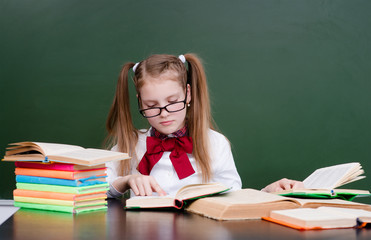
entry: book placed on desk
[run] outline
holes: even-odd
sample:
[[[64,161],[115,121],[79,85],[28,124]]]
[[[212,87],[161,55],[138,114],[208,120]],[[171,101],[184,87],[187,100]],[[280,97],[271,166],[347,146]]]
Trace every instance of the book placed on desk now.
[[[186,201],[188,201],[205,197],[228,191],[230,188],[226,187],[219,183],[208,183],[204,184],[193,184],[185,186],[178,190],[175,196],[156,196],[132,197],[126,201],[126,209],[156,208],[173,208],[180,209],[184,207]]]
[[[353,200],[357,196],[370,196],[371,194],[368,190],[346,189],[341,189],[337,188],[349,183],[365,178],[365,176],[361,176],[364,172],[360,163],[354,162],[350,163],[336,165],[328,167],[321,168],[316,170],[311,174],[303,181],[305,189],[296,189],[280,191],[274,193],[284,196],[306,198],[340,198],[346,200]]]
[[[293,209],[272,211],[268,217],[263,217],[263,219],[269,221],[273,222],[293,228],[300,230],[308,230],[325,229],[342,228],[363,227],[370,223],[371,223],[371,211],[359,209],[339,208],[333,207],[321,207],[313,209],[311,208]]]
[[[16,176],[17,188],[14,192],[14,205],[19,207],[76,213],[103,209],[107,208],[105,199],[108,186],[106,179],[106,172],[105,163],[111,161],[129,160],[129,154],[99,149],[88,149],[73,145],[36,142],[19,142],[8,145],[3,161],[14,161],[16,166],[15,172]]]
[[[45,162],[49,161],[90,166],[98,165],[110,161],[114,161],[130,159],[130,157],[125,153],[111,151],[107,150],[88,148],[84,148],[79,146],[64,144],[49,143],[35,142],[19,142],[10,144],[3,159],[5,161],[40,161]]]
[[[252,189],[243,189],[209,197],[198,199],[186,206],[185,210],[194,213],[218,220],[230,220],[253,219],[258,219],[264,217],[268,217],[271,211],[276,210],[303,208],[314,208],[322,206],[329,206],[347,208],[354,208],[367,210],[371,210],[371,206],[370,205],[347,201],[339,199],[305,199],[285,197]]]
[[[18,207],[77,213],[96,210],[106,209],[106,193],[108,186],[105,179],[106,175],[104,165],[94,166],[78,166],[74,164],[31,162],[16,162],[16,166],[18,166],[15,170],[17,186],[13,193],[14,199],[14,205]],[[72,170],[74,169],[85,169],[83,170]],[[62,169],[70,169],[68,170],[60,170]]]

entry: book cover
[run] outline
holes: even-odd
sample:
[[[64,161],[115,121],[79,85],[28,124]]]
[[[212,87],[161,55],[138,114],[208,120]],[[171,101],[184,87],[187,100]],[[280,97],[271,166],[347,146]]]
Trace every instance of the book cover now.
[[[89,170],[81,170],[65,171],[55,170],[43,169],[21,168],[16,168],[15,170],[15,174],[18,175],[34,176],[41,177],[48,177],[53,178],[68,179],[72,180],[76,179],[80,179],[94,176],[98,176],[101,177],[106,175],[106,168],[101,169]]]
[[[94,166],[102,164],[111,161],[127,160],[131,158],[125,153],[110,151],[101,149],[85,148],[78,146],[66,144],[35,142],[20,142],[16,143],[11,143],[7,148],[6,153],[3,159],[5,161],[35,161],[46,162],[50,161],[55,162],[70,163],[79,165]]]
[[[53,178],[39,177],[31,176],[17,175],[16,178],[16,182],[21,183],[45,184],[52,185],[73,186],[71,187],[84,186],[89,186],[98,184],[102,184],[106,183],[106,179],[105,178],[97,177],[92,177],[84,179],[73,180],[61,179]]]
[[[92,199],[80,201],[76,201],[72,200],[73,201],[55,199],[41,198],[30,197],[26,197],[14,196],[14,200],[15,202],[34,203],[52,205],[71,206],[76,207],[80,207],[93,205],[102,204],[106,204],[105,197],[98,198],[96,199]]]
[[[325,207],[319,207],[317,208],[305,208],[285,210],[272,211],[268,217],[263,217],[263,219],[269,221],[300,230],[334,229],[335,228],[345,228],[362,227],[371,222],[371,211],[369,211],[358,209],[347,208]]]
[[[66,171],[83,170],[90,170],[101,169],[105,168],[105,164],[102,164],[94,166],[88,166],[72,164],[65,163],[49,162],[37,162],[17,161],[16,163],[15,161],[15,166],[21,168],[45,169],[54,170]]]
[[[56,205],[44,204],[32,203],[22,202],[18,202],[14,201],[14,206],[22,208],[36,209],[40,210],[44,210],[61,212],[74,213],[78,214],[79,213],[93,211],[102,210],[106,210],[107,206],[106,205],[98,204],[81,207],[66,206]]]
[[[327,206],[347,208],[353,208],[362,209],[370,211],[371,207],[370,205],[337,199],[305,199],[284,197],[274,194],[268,193],[253,189],[243,189],[223,194],[199,199],[192,202],[184,209],[186,210],[207,217],[218,220],[231,220],[254,219],[259,219],[263,217],[268,217],[271,211],[276,210],[303,208],[314,208],[322,206]]]
[[[153,196],[133,197],[127,200],[126,201],[126,209],[156,208],[173,208],[180,209],[184,207],[186,201],[197,199],[204,197],[221,193],[229,190],[230,188],[226,187],[219,183],[209,183],[205,184],[195,184],[187,185],[178,190],[175,196]]]
[[[106,191],[97,192],[81,194],[67,193],[53,192],[41,191],[29,190],[19,189],[15,189],[13,192],[13,196],[22,197],[44,198],[49,199],[63,200],[72,201],[82,201],[94,199],[105,199],[107,198]]]
[[[63,193],[82,194],[98,192],[107,191],[109,190],[109,185],[108,183],[96,184],[88,186],[77,187],[69,186],[53,185],[47,184],[43,184],[23,183],[19,182],[15,184],[17,189],[30,190],[38,191],[57,192]]]
[[[331,190],[325,189],[293,189],[289,190],[286,190],[274,193],[283,196],[291,197],[304,198],[337,198],[345,200],[351,201],[356,197],[366,197],[371,196],[370,192],[367,190],[345,189],[335,189]]]

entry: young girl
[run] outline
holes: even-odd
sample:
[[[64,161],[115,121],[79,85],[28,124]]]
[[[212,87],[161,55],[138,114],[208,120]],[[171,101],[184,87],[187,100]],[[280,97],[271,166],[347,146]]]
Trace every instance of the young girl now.
[[[185,54],[178,57],[170,55],[153,55],[136,64],[129,62],[123,66],[118,80],[116,92],[107,121],[108,137],[111,141],[114,151],[128,152],[132,159],[128,161],[107,163],[108,182],[110,183],[109,197],[119,197],[130,188],[135,195],[145,196],[155,193],[161,195],[174,195],[178,189],[185,185],[209,182],[219,182],[235,190],[241,188],[241,179],[236,169],[229,142],[224,136],[214,130],[210,108],[208,91],[205,73],[201,62],[195,54]],[[134,127],[130,112],[128,84],[131,69],[134,73],[133,79],[136,90],[139,111],[142,116],[146,118],[151,126],[148,130],[139,130]],[[298,182],[285,179],[268,186],[263,190],[273,191],[279,188],[291,188]]]

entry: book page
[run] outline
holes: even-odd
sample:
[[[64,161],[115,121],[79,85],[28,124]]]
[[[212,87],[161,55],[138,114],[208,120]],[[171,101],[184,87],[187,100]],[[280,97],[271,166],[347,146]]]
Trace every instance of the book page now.
[[[222,194],[215,196],[206,198],[204,199],[212,200],[222,203],[226,205],[243,204],[256,204],[272,202],[277,201],[290,201],[297,202],[296,200],[289,198],[269,193],[268,193],[253,189],[242,189],[240,190],[234,191],[223,194]]]
[[[65,144],[48,143],[36,142],[32,142],[35,144],[41,147],[45,155],[47,156],[52,154],[53,155],[57,155],[61,153],[74,151],[84,149],[83,147],[73,145]]]
[[[76,164],[80,164],[85,165],[83,164],[95,165],[100,164],[104,162],[116,160],[120,160],[129,159],[128,155],[124,153],[111,151],[107,150],[97,149],[76,149],[78,150],[60,153],[57,155],[53,154],[49,156],[49,160],[61,161],[68,160]],[[76,160],[77,161],[72,161],[72,160]]]
[[[205,184],[195,184],[187,185],[178,190],[177,194],[176,194],[175,198],[179,200],[185,200],[213,194],[226,191],[230,189],[219,183],[207,183]]]
[[[357,222],[354,216],[332,211],[325,211],[319,208],[315,209],[309,208],[300,208],[298,209],[280,210],[272,211],[270,215],[274,219],[275,219],[287,222],[291,224],[297,224],[303,227],[308,228],[319,227],[323,228],[346,227],[351,227],[356,226]]]
[[[355,218],[362,217],[371,217],[371,211],[368,211],[360,209],[346,208],[328,207],[319,207],[318,209],[322,210],[321,211],[334,213],[351,216]]]
[[[346,175],[355,167],[359,166],[359,163],[350,163],[346,164],[342,164],[329,167],[321,168],[316,170],[309,176],[303,181],[305,188],[320,189],[331,189],[336,188],[343,178]]]
[[[150,208],[169,207],[173,207],[175,199],[169,195],[165,195],[167,196],[135,196],[130,198],[126,200],[126,208]]]

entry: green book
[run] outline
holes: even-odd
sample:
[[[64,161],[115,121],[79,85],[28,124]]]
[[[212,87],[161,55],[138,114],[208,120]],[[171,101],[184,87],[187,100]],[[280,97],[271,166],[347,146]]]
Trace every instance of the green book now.
[[[345,189],[335,189],[331,190],[325,189],[292,189],[290,190],[286,190],[278,192],[275,193],[282,196],[290,197],[305,198],[337,198],[345,200],[351,201],[356,197],[362,197],[371,196],[370,192],[367,190]]]
[[[169,196],[171,195],[163,196],[153,196],[133,197],[127,200],[126,201],[126,209],[156,208],[173,208],[180,209],[184,208],[187,202],[195,200],[201,198],[218,194],[230,190],[230,188],[226,187],[219,183],[207,183],[205,184],[195,184],[187,185],[178,190],[175,196]]]
[[[109,189],[109,184],[107,183],[78,187],[65,186],[55,185],[42,184],[22,183],[16,183],[16,185],[17,189],[32,190],[37,191],[58,192],[63,193],[84,194],[97,192],[106,191]]]
[[[28,203],[24,202],[20,202],[14,201],[14,206],[22,208],[36,209],[43,210],[54,211],[61,212],[74,213],[78,214],[79,213],[92,211],[103,210],[107,209],[107,205],[98,204],[86,205],[82,207],[66,206],[54,205],[48,204]]]

